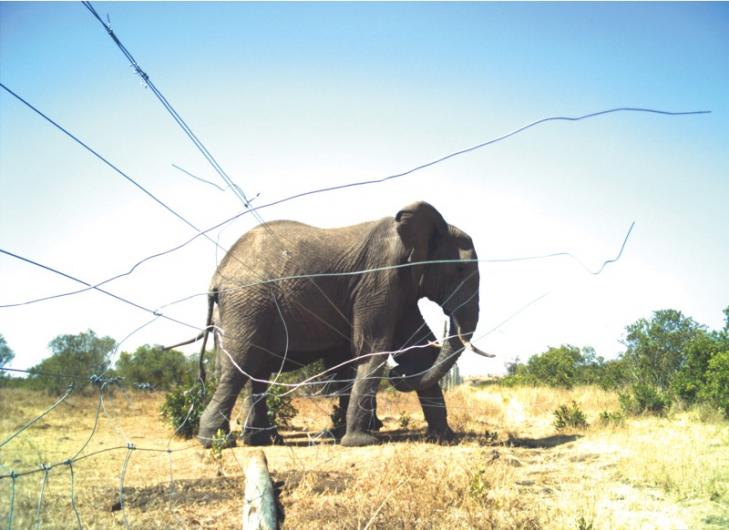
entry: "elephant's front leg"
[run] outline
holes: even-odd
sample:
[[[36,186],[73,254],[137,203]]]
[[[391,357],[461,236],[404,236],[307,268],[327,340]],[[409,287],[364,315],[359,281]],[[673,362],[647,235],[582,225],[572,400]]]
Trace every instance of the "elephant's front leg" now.
[[[341,442],[345,446],[362,446],[378,443],[378,439],[368,432],[372,427],[373,418],[376,418],[376,402],[375,398],[379,381],[382,376],[387,359],[387,354],[380,354],[372,356],[361,362],[357,368],[356,377],[347,409],[346,422],[346,433]]]
[[[438,383],[429,388],[417,392],[420,403],[428,426],[426,435],[428,439],[438,441],[450,441],[454,439],[455,434],[449,426],[447,420],[447,412],[443,394]]]
[[[331,415],[332,425],[332,431],[338,439],[344,435],[346,428],[346,416],[350,398],[351,388],[356,375],[356,369],[347,364],[344,370],[340,370],[335,373],[335,380],[339,381],[337,393],[339,397],[338,404]],[[374,431],[378,431],[383,427],[383,423],[377,416],[377,405],[375,396],[374,407],[370,419],[368,429]]]

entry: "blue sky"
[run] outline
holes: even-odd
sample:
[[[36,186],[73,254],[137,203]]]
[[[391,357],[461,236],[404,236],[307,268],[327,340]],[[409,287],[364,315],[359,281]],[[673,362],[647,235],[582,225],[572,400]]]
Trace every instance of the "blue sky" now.
[[[480,341],[483,348],[499,355],[493,362],[464,356],[461,363],[467,372],[498,372],[515,354],[524,357],[562,343],[593,346],[608,358],[621,352],[620,338],[627,324],[660,308],[674,307],[715,328],[722,325],[721,310],[729,304],[729,58],[729,5],[724,3],[505,4],[457,3],[275,3],[94,3],[151,78],[243,190],[262,204],[313,188],[390,175],[497,136],[547,115],[578,115],[621,106],[641,106],[673,111],[711,110],[713,114],[681,117],[620,113],[575,123],[548,123],[494,145],[388,183],[308,197],[260,211],[265,220],[291,218],[321,226],[343,225],[394,214],[400,207],[420,198],[434,203],[449,221],[472,234],[482,258],[507,258],[568,251],[594,269],[615,255],[632,220],[637,223],[622,259],[596,278],[567,258],[503,264],[483,263],[479,334],[483,335],[533,300],[545,296]],[[209,180],[217,178],[96,21],[80,3],[5,3],[0,3],[0,80],[88,143],[197,226],[206,228],[242,210],[235,197],[193,180],[172,167],[173,163]],[[125,270],[143,257],[182,242],[195,233],[2,90],[0,93],[0,247],[95,283]],[[144,313],[94,292],[24,307],[0,309],[0,331],[17,354],[13,366],[26,369],[47,354],[46,344],[56,335],[92,329],[120,340],[150,319]],[[113,292],[153,308],[204,290],[221,254],[210,242],[198,241],[107,286]],[[0,305],[76,288],[72,282],[0,255]],[[167,343],[188,337],[190,330],[157,320],[123,342],[128,351],[143,343]],[[205,315],[202,296],[164,309],[174,318],[201,325]],[[225,249],[256,221],[246,216],[214,234]],[[439,317],[432,308],[425,310],[434,323]]]

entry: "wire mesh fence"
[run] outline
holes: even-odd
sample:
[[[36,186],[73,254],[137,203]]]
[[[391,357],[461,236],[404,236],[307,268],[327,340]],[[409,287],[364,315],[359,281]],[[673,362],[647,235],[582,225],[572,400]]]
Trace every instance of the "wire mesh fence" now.
[[[3,404],[0,440],[0,513],[9,528],[128,527],[236,527],[243,497],[239,479],[245,470],[241,452],[222,450],[248,436],[263,433],[269,442],[280,443],[274,463],[289,458],[285,480],[314,488],[341,487],[348,479],[337,470],[349,465],[346,455],[333,449],[345,430],[353,429],[350,396],[370,414],[370,431],[380,430],[379,440],[419,440],[428,436],[429,417],[445,407],[441,392],[400,393],[391,388],[377,394],[377,385],[389,368],[424,351],[442,351],[446,344],[460,339],[462,345],[428,365],[390,379],[395,387],[411,382],[457,357],[470,343],[472,329],[465,340],[457,328],[446,329],[438,340],[421,321],[397,341],[377,342],[378,333],[368,334],[366,343],[357,343],[355,316],[335,300],[329,285],[366,277],[390,281],[426,267],[435,276],[452,267],[478,267],[478,263],[509,262],[567,257],[577,261],[588,274],[600,275],[607,265],[620,259],[634,225],[630,227],[616,255],[592,270],[569,252],[499,259],[419,257],[394,263],[356,264],[343,268],[281,268],[270,256],[256,255],[257,268],[233,251],[225,254],[244,275],[224,278],[220,289],[192,294],[152,308],[111,292],[107,285],[134,274],[140,265],[175,252],[201,237],[219,250],[225,251],[210,233],[245,215],[252,216],[282,259],[302,259],[295,249],[299,240],[263,220],[262,210],[314,194],[387,182],[483,148],[550,121],[576,122],[607,114],[635,112],[674,116],[700,114],[708,111],[672,112],[646,108],[620,107],[578,116],[554,116],[540,119],[501,136],[384,177],[314,189],[256,205],[229,176],[90,3],[82,3],[101,24],[147,86],[224,183],[219,189],[236,195],[244,210],[203,230],[93,148],[1,82],[0,87],[88,151],[195,233],[187,240],[141,259],[125,271],[98,282],[89,282],[37,260],[0,248],[4,255],[82,284],[84,288],[21,301],[1,301],[0,309],[8,311],[18,307],[76,295],[92,289],[153,316],[142,328],[162,318],[204,334],[214,333],[217,346],[218,385],[228,384],[228,398],[234,403],[242,386],[246,396],[220,418],[235,434],[211,432],[202,437],[203,444],[176,436],[193,417],[193,406],[175,430],[158,417],[164,394],[102,373],[94,374],[89,381],[92,392],[75,390],[81,385],[76,374],[56,374],[68,387],[58,398],[18,388],[0,388]],[[263,292],[278,329],[275,346],[256,344],[278,369],[257,371],[249,361],[243,367],[234,326],[214,319],[212,301],[208,322],[184,322],[165,314],[162,310],[195,297],[224,298],[259,303]],[[488,429],[467,427],[474,408],[458,398],[458,387],[463,381],[456,364],[447,370],[442,383],[451,416],[462,427],[460,436],[472,434],[487,445],[494,438]],[[297,314],[341,337],[342,351],[304,355],[292,349],[302,332],[290,315]],[[478,284],[472,284],[473,271],[439,296],[451,314],[478,297]],[[290,399],[299,413],[290,421],[275,423],[254,417],[269,399]],[[294,284],[318,293],[317,305],[295,307],[282,286]],[[297,381],[283,378],[281,374],[329,357],[335,361]],[[370,527],[389,497],[375,501],[369,514],[362,514],[360,527]],[[545,296],[540,295],[486,333],[490,333]],[[408,486],[406,475],[392,484],[392,493]],[[297,448],[307,448],[307,455],[297,455]],[[237,374],[237,384],[230,383],[231,374]],[[424,419],[414,419],[420,408]],[[135,329],[117,347],[140,330]]]

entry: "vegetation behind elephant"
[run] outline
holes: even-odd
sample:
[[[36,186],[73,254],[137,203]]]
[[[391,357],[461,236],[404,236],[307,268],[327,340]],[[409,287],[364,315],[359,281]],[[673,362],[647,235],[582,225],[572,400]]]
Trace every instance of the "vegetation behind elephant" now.
[[[209,290],[206,336],[211,327],[215,308],[220,352],[217,359],[218,386],[200,421],[198,438],[207,446],[219,428],[229,433],[229,416],[242,387],[250,380],[254,396],[264,395],[272,375],[322,358],[328,367],[346,363],[333,371],[351,380],[342,444],[348,446],[368,445],[377,441],[372,432],[376,390],[390,353],[397,364],[390,372],[391,383],[400,391],[416,390],[428,425],[428,435],[441,441],[453,438],[439,381],[466,347],[487,356],[469,343],[479,318],[479,275],[476,251],[469,235],[446,222],[438,211],[427,202],[415,202],[390,217],[341,228],[323,229],[292,221],[276,221],[262,224],[243,235],[229,251],[215,272]],[[269,424],[265,399],[253,399],[244,433],[248,444],[267,444],[279,439],[274,426]],[[450,320],[449,335],[440,346],[421,316],[417,303],[423,296],[438,303]]]

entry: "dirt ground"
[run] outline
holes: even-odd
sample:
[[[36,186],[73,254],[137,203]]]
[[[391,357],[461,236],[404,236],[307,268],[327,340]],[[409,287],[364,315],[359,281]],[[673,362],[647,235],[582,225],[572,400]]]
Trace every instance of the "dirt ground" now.
[[[589,387],[567,390],[462,386],[446,395],[451,425],[459,434],[458,442],[448,446],[428,443],[423,439],[424,423],[415,396],[388,392],[378,394],[379,416],[384,420],[381,445],[362,448],[342,448],[320,432],[328,426],[332,398],[296,399],[297,415],[284,435],[287,445],[264,448],[285,514],[284,527],[299,529],[401,528],[406,529],[636,529],[729,528],[729,424],[708,410],[674,411],[666,418],[633,418],[603,426],[600,413],[619,410],[617,395]],[[71,396],[0,449],[0,520],[19,528],[71,528],[240,528],[243,491],[243,471],[253,448],[243,446],[216,452],[202,449],[195,441],[176,438],[159,416],[162,394],[116,391],[113,396]],[[56,398],[32,391],[0,389],[0,443],[55,402]],[[553,424],[555,408],[575,401],[585,413],[590,426],[584,430],[557,432]]]

